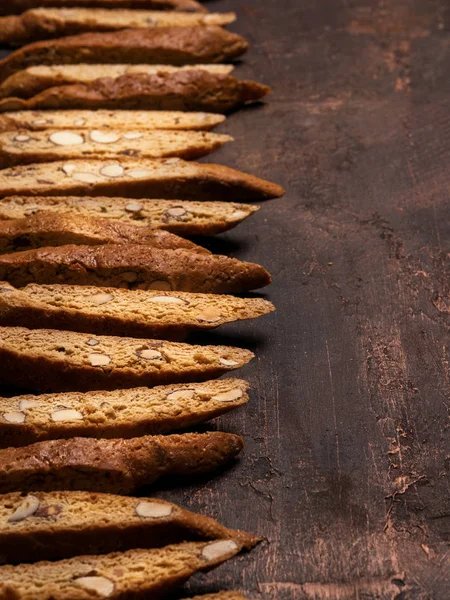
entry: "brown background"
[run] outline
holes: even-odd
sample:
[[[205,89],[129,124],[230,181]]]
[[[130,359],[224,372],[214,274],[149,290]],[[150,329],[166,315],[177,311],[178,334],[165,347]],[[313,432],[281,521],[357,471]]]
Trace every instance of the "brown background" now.
[[[285,198],[265,203],[258,215],[218,242],[215,249],[266,265],[275,277],[267,296],[277,304],[277,313],[258,322],[225,329],[204,339],[244,345],[255,350],[258,358],[239,374],[248,378],[253,389],[250,407],[219,420],[217,426],[245,436],[247,451],[235,467],[209,482],[156,492],[218,518],[226,524],[262,533],[269,540],[255,551],[194,580],[191,591],[215,591],[224,587],[241,589],[257,600],[448,599],[450,594],[449,406],[449,318],[450,48],[448,0],[217,0],[209,2],[210,9],[237,11],[239,20],[232,28],[248,38],[252,46],[237,74],[273,85],[273,92],[266,105],[234,114],[221,129],[237,139],[212,159],[285,184],[288,192]]]

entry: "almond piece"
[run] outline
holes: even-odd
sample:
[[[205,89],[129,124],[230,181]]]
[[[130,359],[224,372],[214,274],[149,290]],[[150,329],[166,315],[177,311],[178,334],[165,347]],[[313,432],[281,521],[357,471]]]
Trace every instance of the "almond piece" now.
[[[39,499],[34,496],[28,495],[23,501],[12,515],[8,518],[8,522],[17,522],[21,521],[34,514],[38,510],[40,503]]]
[[[240,389],[235,389],[217,394],[211,398],[211,400],[221,402],[230,402],[238,399],[242,397],[244,392]]]
[[[70,176],[76,171],[77,167],[77,166],[71,163],[66,163],[62,168],[63,172],[67,175]]]
[[[226,366],[230,366],[230,367],[239,365],[240,364],[236,361],[228,359],[222,358],[220,358],[220,363]]]
[[[149,360],[160,360],[164,357],[162,355],[159,351],[152,349],[142,349],[144,350],[139,350],[136,352],[139,357]]]
[[[36,119],[32,121],[31,122],[30,124],[34,127],[41,127],[46,125],[50,123],[50,121],[46,119]]]
[[[168,216],[172,217],[176,219],[186,215],[189,213],[183,208],[181,207],[175,207],[168,209],[166,212],[166,216]]]
[[[156,502],[144,501],[140,501],[137,505],[135,510],[137,515],[141,517],[148,518],[160,518],[167,517],[171,515],[173,511],[173,507],[172,506]]]
[[[128,203],[127,203],[124,209],[128,212],[134,213],[138,213],[142,211],[143,209],[143,205],[137,202],[132,201]]]
[[[128,133],[124,133],[123,136],[124,138],[129,140],[140,139],[145,136],[144,135],[144,134],[137,132],[126,132]]]
[[[55,411],[51,415],[51,419],[55,422],[63,422],[77,420],[83,420],[83,415],[79,411],[71,409],[64,409]]]
[[[49,141],[56,145],[61,146],[71,146],[80,145],[84,143],[84,137],[75,133],[68,131],[59,131],[54,133],[49,136]]]
[[[110,178],[115,178],[120,177],[124,174],[124,170],[122,166],[118,164],[109,164],[111,165],[107,165],[100,170],[100,173],[104,176]]]
[[[88,298],[93,305],[99,306],[108,303],[113,300],[114,300],[114,296],[112,294],[108,293],[98,293]]]
[[[166,397],[167,400],[175,400],[173,401],[182,400],[188,400],[193,398],[195,394],[195,390],[191,389],[185,389],[187,390],[180,389],[182,390],[177,390],[168,394]]]
[[[99,345],[99,341],[93,338],[90,338],[86,343],[90,346],[95,346]]]
[[[15,424],[20,424],[25,422],[26,415],[23,412],[19,411],[10,411],[12,412],[5,413],[2,415],[4,420],[10,423]]]
[[[229,216],[228,220],[232,221],[237,220],[241,220],[247,217],[248,215],[248,213],[243,210],[236,210]]]
[[[16,135],[13,139],[13,141],[20,142],[27,142],[31,140],[32,139],[29,135],[23,134],[18,134],[20,135]]]
[[[106,366],[111,363],[111,358],[108,356],[103,354],[95,353],[91,353],[93,354],[89,354],[89,360],[92,366]]]
[[[20,411],[24,411],[28,409],[37,407],[39,406],[39,402],[31,400],[24,400],[20,401],[19,406]]]
[[[203,548],[202,553],[203,558],[209,561],[214,560],[235,551],[238,547],[236,543],[232,540],[220,540],[207,545]]]
[[[108,144],[115,143],[119,141],[121,137],[120,135],[115,133],[96,130],[90,132],[89,136],[92,141],[97,143]]]
[[[80,577],[74,580],[73,579],[73,583],[79,586],[84,588],[90,592],[94,592],[99,595],[103,597],[108,597],[112,595],[114,591],[115,587],[114,582],[107,578],[102,576],[87,576],[85,577]]]
[[[216,308],[212,307],[208,307],[200,314],[197,317],[198,320],[210,323],[213,323],[221,320],[222,316],[221,314]]]
[[[77,127],[81,127],[85,125],[86,121],[86,119],[82,118],[80,118],[74,121],[74,125]]]

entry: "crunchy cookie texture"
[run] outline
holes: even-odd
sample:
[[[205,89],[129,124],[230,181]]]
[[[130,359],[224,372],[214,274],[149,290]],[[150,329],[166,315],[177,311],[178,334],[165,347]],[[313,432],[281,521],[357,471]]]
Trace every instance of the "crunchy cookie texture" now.
[[[0,597],[11,599],[32,600],[92,600],[92,598],[105,598],[116,599],[137,597],[147,593],[152,598],[164,598],[170,590],[186,581],[194,573],[208,570],[233,557],[243,548],[239,541],[229,539],[210,542],[191,542],[150,550],[130,550],[123,554],[118,553],[96,556],[83,556],[56,562],[42,562],[25,565],[0,567]]]
[[[53,65],[87,63],[172,64],[170,65],[220,63],[239,58],[248,48],[248,44],[242,37],[217,26],[198,27],[162,27],[154,29],[123,29],[119,35],[115,32],[88,33],[60,38],[49,43],[45,41],[31,43],[14,52],[0,62],[0,82],[14,73],[24,68],[35,65]]]
[[[63,285],[29,285],[19,291],[3,281],[0,285],[0,325],[30,327],[58,329],[99,334],[174,340],[183,340],[191,331],[211,329],[230,322],[259,317],[272,312],[275,308],[269,301],[259,298],[248,299],[211,294],[133,290]]]
[[[61,246],[69,244],[84,245],[129,244],[139,244],[159,249],[175,249],[180,248],[197,252],[209,254],[207,250],[181,237],[165,231],[124,223],[118,223],[99,217],[90,217],[66,213],[40,212],[20,219],[8,220],[0,220],[0,253],[6,253],[13,252],[27,248],[36,248],[54,246]]]
[[[38,131],[44,131],[50,129],[103,129],[107,128],[124,130],[128,132],[138,130],[210,130],[217,126],[225,121],[225,116],[215,113],[171,111],[155,111],[97,110],[93,111],[87,110],[57,110],[53,111],[22,111],[0,114],[0,131],[13,131],[17,130]],[[113,65],[103,65],[102,67],[115,66]]]
[[[29,9],[43,7],[59,7],[64,8],[68,7],[107,8],[122,8],[164,10],[173,10],[197,12],[207,12],[207,8],[195,0],[11,0],[6,3],[2,3],[0,7],[0,14],[17,14]]]
[[[156,75],[160,73],[175,74],[193,70],[199,70],[213,74],[226,75],[231,73],[234,69],[234,65],[222,64],[203,65],[199,64],[183,66],[136,64],[78,64],[52,65],[40,65],[28,67],[13,74],[0,84],[0,98],[16,97],[21,98],[30,98],[49,88],[71,84],[90,83],[103,78],[116,79],[124,75]],[[120,128],[124,127],[124,122],[115,116],[116,123]],[[80,115],[75,115],[69,127],[77,127],[72,122],[80,119]],[[109,127],[113,128],[114,118],[114,113],[112,113],[113,122],[104,123]],[[134,123],[133,119],[129,119],[130,124]],[[70,119],[66,118],[66,122],[70,123]]]
[[[2,548],[1,561],[11,564],[47,560],[59,560],[83,554],[104,554],[138,548],[157,548],[186,541],[230,539],[237,541],[247,550],[253,547],[261,540],[252,534],[227,528],[211,518],[186,510],[179,506],[156,498],[138,498],[99,493],[57,491],[53,492],[33,492],[27,495],[15,492],[0,496],[0,543]]]
[[[0,43],[16,46],[43,39],[47,39],[87,32],[110,31],[116,31],[128,28],[137,28],[150,29],[158,27],[177,27],[215,25],[222,26],[232,23],[236,17],[234,13],[212,13],[204,14],[197,12],[160,11],[94,8],[48,8],[43,7],[28,10],[19,16],[0,17]]]
[[[230,75],[214,73],[203,70],[190,69],[176,72],[163,71],[153,74],[125,74],[114,79],[103,77],[87,83],[76,83],[51,87],[27,99],[13,97],[0,100],[0,111],[47,109],[130,109],[200,111],[227,113],[250,103],[262,100],[270,91],[270,87],[251,81],[239,80]]]
[[[248,598],[239,592],[233,591],[224,591],[213,594],[209,594],[197,596],[189,599],[184,600],[248,600]]]
[[[142,199],[138,201],[126,198],[108,197],[37,197],[15,196],[1,199],[0,208],[0,219],[21,219],[44,212],[64,215],[68,213],[86,218],[98,217],[120,223],[130,224],[140,227],[166,230],[181,235],[214,235],[231,229],[260,209],[255,205],[227,202],[194,202],[175,200],[152,200]]]
[[[116,438],[129,438],[166,433],[171,431],[189,428],[238,408],[248,402],[248,383],[234,378],[193,384],[178,384],[153,388],[134,388],[121,390],[80,393],[72,392],[34,396],[24,395],[11,398],[0,398],[0,447],[25,446],[39,441],[77,437]]]
[[[233,140],[231,136],[199,131],[150,131],[142,132],[105,129],[89,130],[54,130],[31,133],[23,130],[16,132],[0,132],[0,168],[36,163],[65,160],[94,159],[122,160],[128,158],[156,158],[179,157],[186,159],[200,158],[221,148],[224,144]]]
[[[0,171],[0,198],[13,195],[34,196],[65,196],[70,195],[93,196],[119,196],[139,198],[171,198],[191,200],[217,200],[238,201],[243,199],[252,200],[261,200],[279,197],[284,194],[283,188],[276,184],[221,165],[190,162],[177,158],[151,160],[147,159],[119,161],[81,160],[66,161],[20,166]]]
[[[48,284],[61,283],[79,285],[107,286],[134,289],[150,289],[164,291],[180,291],[210,293],[239,293],[263,287],[272,282],[269,273],[260,265],[245,262],[219,255],[215,255],[182,249],[170,250],[156,249],[142,245],[130,244],[85,246],[68,245],[57,247],[48,247],[0,256],[0,281],[6,281],[16,287],[22,287],[29,283]]]
[[[201,381],[214,378],[247,364],[254,356],[252,352],[240,348],[220,346],[199,346],[158,340],[108,336],[93,336],[89,334],[43,329],[30,330],[22,327],[0,327],[0,375],[2,384],[28,390],[45,392],[70,391],[110,390],[142,386],[150,387],[162,384]]]
[[[128,439],[94,439],[77,437],[67,440],[53,440],[40,442],[23,447],[0,449],[0,494],[15,491],[43,491],[66,490],[97,491],[127,495],[144,486],[152,483],[164,475],[189,477],[211,472],[224,466],[239,454],[243,448],[243,440],[236,435],[218,432],[201,434],[183,434],[163,436],[150,436]]]

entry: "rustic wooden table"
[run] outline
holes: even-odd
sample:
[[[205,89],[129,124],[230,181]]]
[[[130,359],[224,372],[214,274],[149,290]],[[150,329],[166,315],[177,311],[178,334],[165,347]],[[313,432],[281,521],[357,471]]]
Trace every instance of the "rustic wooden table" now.
[[[450,586],[449,535],[450,528],[449,471],[449,386],[450,267],[448,263],[450,202],[450,11],[447,0],[214,0],[209,7],[222,11],[235,9],[240,20],[231,28],[247,37],[253,47],[237,70],[238,76],[257,79],[274,86],[266,106],[244,110],[230,117],[222,130],[235,136],[236,142],[217,153],[212,159],[282,183],[289,190],[284,198],[266,203],[255,217],[217,242],[215,249],[266,265],[275,281],[266,293],[277,305],[277,313],[258,322],[224,329],[206,339],[253,348],[258,358],[239,374],[249,379],[253,389],[250,407],[218,420],[216,427],[244,435],[247,452],[233,468],[209,481],[186,487],[156,491],[162,496],[219,518],[225,524],[261,533],[269,540],[254,551],[192,582],[191,591],[215,591],[225,587],[246,591],[251,598],[271,600],[448,599]]]

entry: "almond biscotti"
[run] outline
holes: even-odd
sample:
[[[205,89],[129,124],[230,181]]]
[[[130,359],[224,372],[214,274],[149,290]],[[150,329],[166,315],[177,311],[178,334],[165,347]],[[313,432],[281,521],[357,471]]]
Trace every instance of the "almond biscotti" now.
[[[108,128],[128,131],[153,130],[211,130],[225,121],[226,117],[220,114],[197,112],[167,111],[136,111],[116,110],[112,111],[102,110],[91,111],[87,110],[59,110],[49,111],[22,111],[0,114],[0,131],[28,130],[33,131],[44,131],[48,129],[103,129]]]
[[[169,232],[148,227],[137,226],[133,224],[119,223],[99,217],[90,217],[66,213],[41,212],[21,219],[11,220],[0,220],[0,254],[14,252],[30,248],[61,246],[69,244],[84,245],[127,244],[139,244],[157,249],[167,250],[180,248],[205,254],[211,254],[208,250],[185,239]],[[142,252],[147,250],[143,247]]]
[[[119,35],[115,32],[88,33],[60,38],[49,43],[46,41],[31,43],[14,52],[0,62],[0,82],[19,70],[35,65],[55,65],[84,63],[169,64],[173,65],[219,63],[226,62],[237,58],[248,50],[248,44],[242,37],[217,26],[204,26],[202,27],[164,27],[152,29],[126,29],[121,31]]]
[[[234,140],[230,136],[206,132],[186,131],[150,131],[144,132],[103,129],[101,130],[54,130],[30,133],[25,131],[0,133],[0,169],[21,165],[53,161],[89,159],[109,160],[141,157],[145,159],[175,157],[194,159],[205,156],[221,148],[224,144]]]
[[[161,386],[150,389],[146,388],[82,393],[78,392],[41,395],[25,395],[9,398],[0,398],[0,448],[24,446],[40,441],[55,439],[67,439],[75,437],[116,438],[129,438],[160,434],[192,427],[236,409],[248,402],[247,382],[233,378],[202,383]],[[0,547],[2,546],[1,535],[1,518],[0,514]]]
[[[261,200],[281,197],[284,193],[283,187],[222,165],[188,162],[178,158],[153,159],[102,161],[93,159],[87,160],[66,161],[20,166],[0,171],[0,198],[13,195],[34,196],[65,196],[69,195],[92,196],[121,196],[131,198],[156,198],[196,200],[217,200],[238,201],[243,199],[252,200]]]
[[[129,244],[111,245],[81,246],[69,245],[57,247],[47,247],[4,255],[0,255],[0,281],[6,281],[16,287],[23,287],[29,283],[48,284],[61,283],[75,285],[107,286],[134,289],[212,293],[241,293],[264,287],[271,282],[270,274],[260,265],[244,262],[224,256],[179,249],[173,250],[161,250],[142,245]]]
[[[150,387],[161,384],[197,382],[215,378],[227,372],[243,366],[254,357],[252,352],[240,348],[220,346],[199,346],[148,339],[106,336],[94,336],[89,334],[43,329],[31,330],[19,327],[0,327],[0,382],[5,386],[41,392],[111,390],[142,386]]]
[[[93,598],[108,598],[115,600],[150,598],[161,600],[175,587],[180,585],[196,572],[207,571],[235,555],[242,549],[239,543],[233,540],[221,540],[212,542],[191,542],[150,550],[130,550],[125,553],[118,553],[94,556],[83,556],[56,562],[40,562],[33,564],[0,567],[0,599],[5,600],[93,600]]]
[[[59,560],[83,554],[104,554],[136,548],[157,548],[186,541],[213,540],[236,540],[248,551],[261,540],[252,534],[227,528],[211,518],[186,510],[179,506],[159,499],[127,497],[109,494],[81,492],[35,492],[26,496],[16,492],[0,496],[0,561],[13,564],[43,560]]]
[[[274,310],[273,303],[261,298],[242,298],[210,294],[194,294],[179,292],[165,292],[62,285],[39,285],[31,284],[19,290],[4,282],[0,282],[0,325],[33,328],[59,329],[105,335],[114,335],[173,340],[182,340],[191,332],[212,329],[227,323],[264,316]]]
[[[59,7],[63,8],[70,7],[101,8],[122,8],[164,10],[171,10],[197,12],[207,12],[207,8],[195,0],[10,0],[0,4],[0,14],[18,14],[33,8],[44,7]]]
[[[238,436],[217,431],[203,434],[190,433],[164,436],[150,436],[128,439],[105,439],[77,438],[45,441],[18,448],[0,449],[0,493],[38,491],[72,490],[79,491],[97,491],[127,495],[151,483],[164,476],[193,477],[214,471],[230,463],[243,450],[243,440]]]
[[[104,109],[129,109],[199,111],[228,113],[247,104],[261,100],[270,92],[270,88],[252,81],[241,81],[230,75],[216,74],[204,70],[189,69],[181,71],[162,71],[155,74],[129,73],[114,79],[105,77],[86,83],[73,84],[51,87],[28,99],[14,97],[0,99],[0,112],[19,110],[54,109],[87,109],[91,110]]]
[[[3,198],[0,204],[0,219],[20,219],[44,212],[59,214],[69,213],[87,218],[98,217],[120,223],[166,230],[183,236],[214,235],[233,228],[260,209],[255,205],[229,202],[194,202],[174,200],[152,200],[142,199],[137,201],[126,198],[92,197],[36,197],[16,196]]]
[[[234,69],[233,65],[214,64],[210,65],[190,65],[179,67],[168,65],[126,64],[66,64],[64,65],[41,65],[28,67],[13,74],[0,84],[0,98],[14,97],[29,98],[49,88],[71,84],[88,83],[104,78],[116,79],[124,75],[154,75],[160,73],[174,74],[194,70],[198,70],[221,75],[230,74]],[[118,127],[124,128],[123,122],[116,116],[110,112]],[[70,122],[70,128],[74,127],[73,121],[80,117],[76,117]],[[114,128],[113,122],[107,122],[108,127]]]
[[[111,31],[116,31],[129,28],[144,29],[151,29],[157,27],[189,27],[211,25],[224,26],[234,22],[237,16],[233,13],[213,13],[203,14],[198,12],[158,11],[118,9],[86,8],[50,8],[43,7],[28,10],[19,16],[0,17],[0,44],[18,46],[31,42],[88,32]]]

